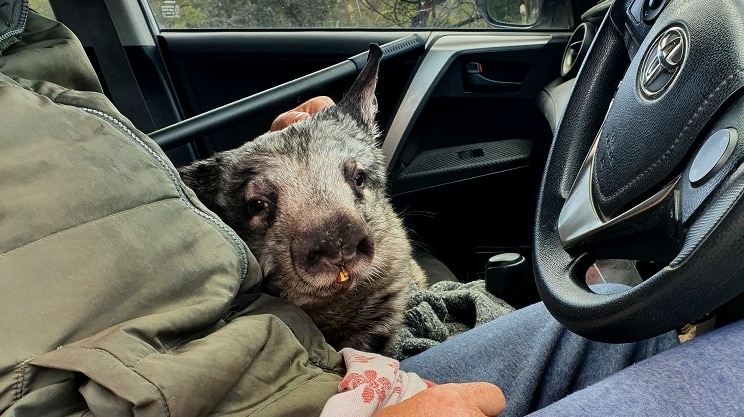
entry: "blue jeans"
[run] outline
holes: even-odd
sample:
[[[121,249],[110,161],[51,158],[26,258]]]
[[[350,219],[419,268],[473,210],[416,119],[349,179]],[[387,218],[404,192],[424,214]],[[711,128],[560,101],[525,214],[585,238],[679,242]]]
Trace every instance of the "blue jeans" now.
[[[416,356],[404,360],[400,367],[438,383],[481,381],[493,382],[502,389],[507,400],[506,416],[540,415],[593,416],[617,416],[744,415],[744,322],[735,323],[706,334],[680,345],[674,332],[641,342],[628,344],[607,344],[589,341],[567,330],[551,317],[541,302],[522,309],[454,337]]]

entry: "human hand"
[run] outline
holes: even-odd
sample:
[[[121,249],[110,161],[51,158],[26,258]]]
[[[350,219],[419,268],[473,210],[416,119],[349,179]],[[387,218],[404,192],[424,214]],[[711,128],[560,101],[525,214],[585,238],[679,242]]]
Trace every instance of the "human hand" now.
[[[279,115],[272,123],[270,129],[272,131],[280,130],[292,124],[309,117],[314,114],[325,108],[335,104],[333,100],[326,96],[318,96],[310,99],[293,109]]]
[[[435,385],[397,404],[385,407],[373,417],[435,417],[439,416],[446,417],[476,417],[497,416],[506,409],[506,401],[501,390],[493,384],[482,382],[464,383]]]

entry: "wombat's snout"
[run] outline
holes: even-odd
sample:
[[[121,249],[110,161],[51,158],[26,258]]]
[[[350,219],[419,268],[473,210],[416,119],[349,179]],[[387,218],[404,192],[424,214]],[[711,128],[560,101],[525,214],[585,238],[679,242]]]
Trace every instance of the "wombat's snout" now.
[[[374,251],[374,244],[367,232],[361,219],[345,214],[340,214],[323,220],[309,229],[300,232],[294,240],[292,254],[296,265],[310,274],[330,273],[336,275],[341,267],[352,270],[356,264],[363,260],[372,258]]]

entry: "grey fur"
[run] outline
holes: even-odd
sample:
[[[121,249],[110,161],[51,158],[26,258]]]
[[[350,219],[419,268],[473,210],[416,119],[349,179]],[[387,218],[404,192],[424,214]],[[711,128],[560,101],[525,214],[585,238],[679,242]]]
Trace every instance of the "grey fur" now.
[[[386,177],[383,155],[378,142],[379,131],[375,122],[376,102],[374,95],[381,50],[372,44],[367,64],[349,91],[339,103],[281,131],[267,133],[237,149],[223,152],[180,169],[183,180],[204,202],[242,237],[259,261],[263,272],[266,291],[289,300],[304,309],[335,348],[350,347],[367,351],[387,353],[392,345],[391,339],[403,325],[403,314],[410,282],[414,281],[420,289],[427,286],[424,273],[412,257],[412,248],[401,220],[394,210],[386,193]],[[341,264],[348,270],[350,279],[340,283],[336,281]]]

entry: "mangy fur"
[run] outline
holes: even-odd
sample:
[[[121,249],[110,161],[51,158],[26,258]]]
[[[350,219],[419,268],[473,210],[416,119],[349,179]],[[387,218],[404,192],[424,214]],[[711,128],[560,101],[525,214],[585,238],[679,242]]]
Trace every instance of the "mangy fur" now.
[[[368,63],[347,94],[338,104],[281,131],[267,133],[237,149],[223,152],[180,169],[184,182],[194,190],[201,200],[241,236],[258,259],[264,275],[264,286],[267,292],[285,298],[304,309],[335,348],[351,347],[362,350],[385,353],[402,323],[407,292],[412,280],[421,288],[427,285],[424,273],[412,257],[412,248],[401,220],[395,212],[386,194],[386,177],[383,155],[378,143],[379,132],[375,122],[376,104],[374,94],[381,51],[371,44]],[[339,264],[344,264],[351,278],[346,282],[338,283]],[[359,187],[360,172],[363,180]]]

